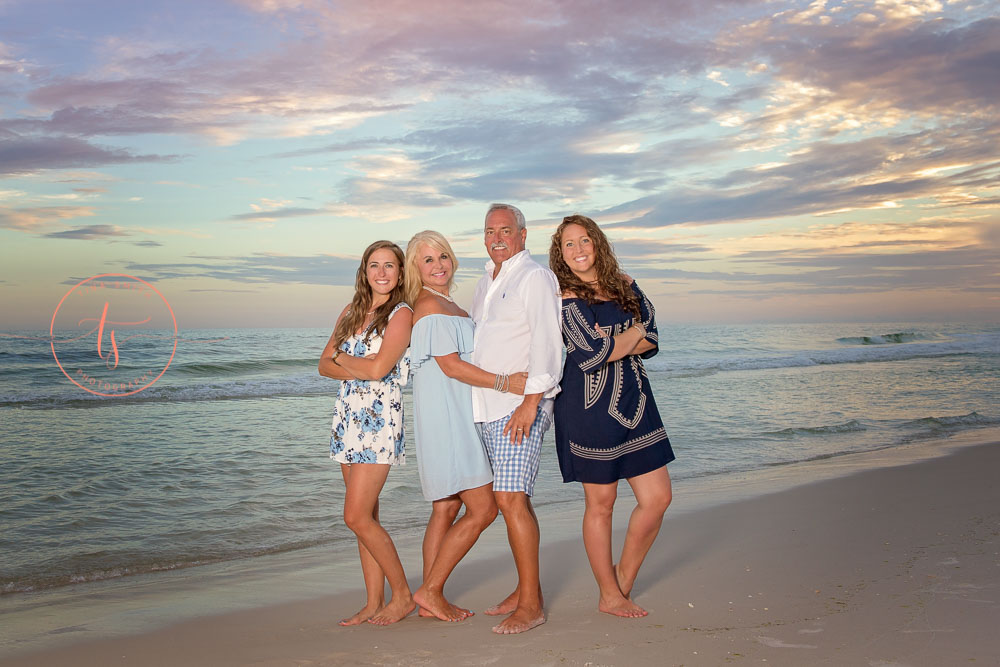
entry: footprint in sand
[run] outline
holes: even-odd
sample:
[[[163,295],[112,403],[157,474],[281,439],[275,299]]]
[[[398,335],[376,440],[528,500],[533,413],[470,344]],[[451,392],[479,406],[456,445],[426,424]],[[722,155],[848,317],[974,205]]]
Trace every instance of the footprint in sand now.
[[[795,644],[787,643],[779,639],[761,636],[757,638],[759,642],[769,647],[776,648],[789,648],[812,649],[818,648],[817,646],[805,644]]]

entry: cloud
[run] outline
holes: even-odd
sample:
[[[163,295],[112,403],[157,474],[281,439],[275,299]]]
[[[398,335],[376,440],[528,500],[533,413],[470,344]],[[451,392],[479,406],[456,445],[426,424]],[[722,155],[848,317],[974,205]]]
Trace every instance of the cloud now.
[[[829,23],[789,28],[793,14],[784,13],[737,28],[722,40],[731,46],[724,60],[731,67],[742,67],[749,61],[767,61],[769,72],[776,80],[768,108],[751,122],[759,131],[812,131],[838,133],[865,128],[898,126],[912,116],[956,119],[969,114],[987,121],[1000,101],[1000,88],[987,84],[1000,66],[1000,19],[992,16],[960,23],[955,16],[943,21],[916,10],[918,3],[880,2],[868,9],[883,12],[883,20],[873,24],[855,19],[863,13],[849,7]]]
[[[616,255],[620,258],[638,258],[653,257],[666,254],[687,254],[705,253],[713,250],[708,246],[695,243],[687,243],[646,239],[622,239],[612,241]]]
[[[0,207],[0,227],[25,232],[42,232],[53,225],[74,218],[95,216],[96,212],[92,207],[80,206],[42,206],[17,208]]]
[[[284,218],[323,215],[328,212],[323,209],[317,209],[297,207],[286,207],[267,210],[261,210],[241,214],[237,214],[230,216],[229,220],[248,221],[271,221]]]
[[[254,203],[221,197],[205,216],[229,222],[259,223],[432,220],[463,227],[448,216],[471,205],[498,199],[529,203],[554,218],[575,210],[602,220],[630,268],[689,289],[757,291],[783,286],[799,291],[877,290],[927,278],[988,290],[979,247],[991,236],[968,220],[992,220],[1000,203],[1000,91],[994,80],[1000,67],[1000,20],[988,5],[934,0],[881,0],[793,2],[645,0],[624,3],[516,0],[502,5],[448,1],[339,3],[316,0],[248,0],[181,12],[191,31],[162,30],[159,12],[136,12],[128,31],[117,23],[99,34],[82,29],[72,43],[32,53],[0,49],[5,118],[0,119],[0,151],[22,146],[1,163],[29,182],[42,170],[182,159],[154,154],[166,135],[226,146],[191,149],[244,161],[247,170],[222,176],[253,183]],[[181,261],[149,269],[180,279],[327,283],[333,274],[350,283],[354,268],[310,255],[308,247],[290,259],[267,256]],[[20,228],[59,233],[56,209],[21,208]],[[889,231],[857,226],[914,220],[949,215],[962,224]],[[199,164],[189,171],[158,174],[149,183],[197,181]],[[15,190],[40,199],[51,192],[18,182]],[[652,228],[674,227],[668,240],[646,240]],[[898,256],[932,262],[925,276]],[[0,225],[12,226],[10,208],[0,210]],[[39,38],[54,44],[55,23]]]
[[[997,287],[992,265],[994,252],[978,248],[961,248],[950,250],[932,250],[905,254],[875,253],[802,253],[770,258],[766,264],[784,269],[779,271],[749,270],[738,272],[712,271],[702,272],[647,266],[629,269],[630,275],[637,278],[682,281],[691,286],[691,293],[726,293],[749,296],[764,294],[760,290],[767,287],[771,294],[819,294],[932,290],[947,290],[962,291]],[[719,285],[711,288],[699,286],[705,283]]]
[[[294,284],[353,286],[360,258],[326,254],[316,255],[284,255],[269,253],[256,253],[250,256],[190,256],[191,261],[168,263],[130,263],[125,270],[134,275],[149,276],[149,280],[216,280],[241,283],[249,285]],[[459,257],[460,267],[456,275],[460,281],[471,280],[480,276],[486,258]],[[400,247],[405,247],[406,239],[400,239]],[[217,289],[212,286],[197,289]]]
[[[949,146],[942,146],[926,131],[902,135],[863,138],[856,141],[814,142],[800,149],[783,163],[766,169],[741,168],[720,174],[700,185],[670,188],[603,210],[603,216],[618,216],[619,222],[609,223],[609,227],[657,227],[681,224],[700,224],[768,219],[885,207],[897,200],[929,199],[939,206],[989,205],[995,199],[969,195],[977,191],[990,191],[1000,184],[1000,126],[974,133],[964,125],[956,125]],[[978,162],[975,169],[935,171],[934,166]]]
[[[250,284],[304,284],[327,285],[352,285],[358,268],[359,259],[332,255],[288,256],[257,253],[247,257],[195,257],[191,259],[211,259],[211,263],[200,261],[168,263],[133,263],[126,266],[127,271],[150,275],[156,280],[176,279],[197,280],[217,280]]]
[[[112,237],[128,236],[129,233],[114,225],[101,224],[74,228],[58,232],[51,232],[44,235],[47,238],[71,239],[82,240],[91,240],[104,239]]]
[[[174,160],[177,156],[166,155],[136,154],[126,149],[104,148],[74,137],[17,137],[0,138],[0,175],[17,175],[47,169],[60,169],[142,162],[158,162]]]

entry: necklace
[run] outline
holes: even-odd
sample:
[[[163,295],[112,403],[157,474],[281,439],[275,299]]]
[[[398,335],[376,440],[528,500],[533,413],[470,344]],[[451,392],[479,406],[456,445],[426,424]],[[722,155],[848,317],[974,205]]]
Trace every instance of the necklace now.
[[[455,303],[454,299],[449,296],[431,288],[425,285],[422,288],[442,298],[451,303]]]

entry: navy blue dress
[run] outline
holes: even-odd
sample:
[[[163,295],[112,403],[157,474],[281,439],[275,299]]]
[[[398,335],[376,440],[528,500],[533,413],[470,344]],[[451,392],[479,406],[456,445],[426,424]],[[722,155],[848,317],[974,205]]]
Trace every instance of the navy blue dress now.
[[[590,304],[580,298],[562,298],[562,331],[567,353],[560,391],[554,402],[555,435],[558,458],[564,482],[611,483],[650,472],[674,460],[674,454],[654,401],[648,379],[641,359],[655,356],[658,347],[638,355],[632,355],[607,363],[613,347],[612,337],[625,331],[634,324],[634,318],[612,300]],[[631,288],[639,299],[641,320],[647,332],[646,340],[658,346],[654,307],[633,281]],[[599,323],[606,337],[597,334],[594,323]]]

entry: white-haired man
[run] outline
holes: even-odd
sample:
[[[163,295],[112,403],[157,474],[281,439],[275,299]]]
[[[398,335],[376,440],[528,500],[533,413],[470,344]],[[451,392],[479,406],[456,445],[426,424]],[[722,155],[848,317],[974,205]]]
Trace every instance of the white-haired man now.
[[[538,470],[542,437],[552,422],[552,398],[558,393],[562,369],[561,302],[556,275],[533,260],[525,249],[526,227],[522,211],[508,204],[491,204],[485,217],[484,240],[490,258],[484,275],[477,284],[471,314],[476,326],[472,363],[492,373],[505,374],[527,371],[524,396],[473,387],[473,409],[494,471],[494,496],[504,518],[518,576],[517,589],[506,599],[485,612],[492,615],[511,614],[492,630],[501,634],[521,633],[545,622],[539,576],[539,528],[530,500]]]

